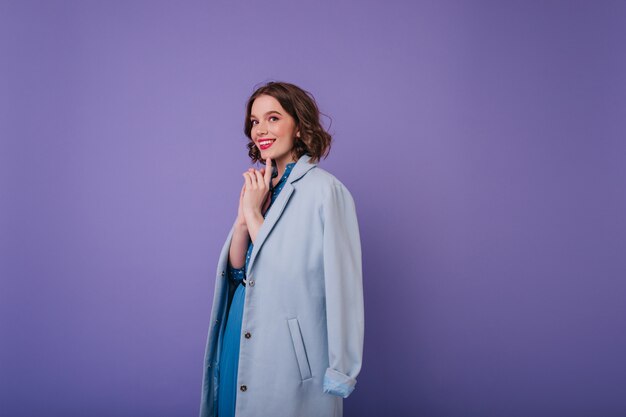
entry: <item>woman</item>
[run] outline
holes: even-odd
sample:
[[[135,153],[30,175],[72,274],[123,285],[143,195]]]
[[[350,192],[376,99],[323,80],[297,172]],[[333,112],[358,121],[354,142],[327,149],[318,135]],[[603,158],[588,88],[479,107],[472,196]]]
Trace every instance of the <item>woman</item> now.
[[[275,417],[342,416],[343,401],[354,389],[362,360],[364,321],[360,236],[353,198],[345,186],[331,174],[316,165],[321,156],[327,157],[332,137],[321,127],[318,107],[309,93],[292,84],[281,82],[270,82],[255,91],[248,100],[244,132],[249,139],[248,148],[252,162],[262,161],[267,167],[260,170],[251,168],[243,174],[244,182],[240,195],[238,214],[220,254],[210,325],[205,354],[200,416]]]

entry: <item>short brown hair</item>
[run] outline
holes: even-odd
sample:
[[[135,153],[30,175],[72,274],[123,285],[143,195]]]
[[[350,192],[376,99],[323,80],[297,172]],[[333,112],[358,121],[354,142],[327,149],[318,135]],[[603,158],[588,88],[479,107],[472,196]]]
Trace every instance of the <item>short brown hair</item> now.
[[[256,89],[247,102],[244,132],[250,140],[247,145],[249,156],[253,163],[262,160],[260,152],[251,137],[252,123],[250,119],[252,105],[255,99],[262,95],[273,96],[295,121],[296,128],[300,130],[300,137],[295,137],[293,152],[296,161],[303,155],[307,154],[311,156],[311,162],[316,163],[322,157],[326,158],[330,150],[332,137],[320,124],[320,111],[312,94],[291,83],[271,81]]]

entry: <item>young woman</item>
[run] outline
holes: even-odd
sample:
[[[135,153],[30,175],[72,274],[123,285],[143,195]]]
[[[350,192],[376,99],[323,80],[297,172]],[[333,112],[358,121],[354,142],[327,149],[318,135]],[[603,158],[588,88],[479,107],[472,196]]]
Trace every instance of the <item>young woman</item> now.
[[[281,82],[269,82],[256,90],[247,102],[245,125],[249,155],[253,163],[259,161],[266,165],[260,170],[251,168],[243,174],[244,181],[239,200],[238,214],[221,251],[204,362],[200,417],[308,417],[343,416],[343,398],[352,392],[361,368],[364,330],[364,315],[360,237],[354,201],[349,191],[337,178],[317,165],[321,157],[326,157],[331,145],[331,137],[320,124],[318,108],[311,94],[292,84]]]

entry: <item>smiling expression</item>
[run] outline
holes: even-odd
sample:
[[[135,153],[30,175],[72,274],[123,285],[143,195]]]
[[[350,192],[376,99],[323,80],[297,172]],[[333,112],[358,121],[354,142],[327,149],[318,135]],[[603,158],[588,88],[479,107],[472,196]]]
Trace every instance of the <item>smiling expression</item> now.
[[[260,151],[262,159],[270,158],[276,163],[279,168],[283,167],[288,163],[293,161],[292,151],[294,146],[294,136],[299,135],[294,118],[285,111],[278,101],[274,97],[267,95],[261,95],[254,100],[251,109],[250,119],[251,123],[251,137],[257,147]]]

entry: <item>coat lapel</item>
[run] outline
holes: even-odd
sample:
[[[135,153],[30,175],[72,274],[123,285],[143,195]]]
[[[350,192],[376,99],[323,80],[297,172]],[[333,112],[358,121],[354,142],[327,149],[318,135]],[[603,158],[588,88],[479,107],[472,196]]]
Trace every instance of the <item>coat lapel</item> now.
[[[311,169],[317,165],[310,162],[310,155],[304,154],[298,160],[292,170],[286,182],[275,201],[269,208],[263,223],[260,228],[253,246],[253,250],[251,254],[246,275],[249,275],[257,255],[271,231],[281,216],[285,208],[295,189],[293,184],[307,173]]]

